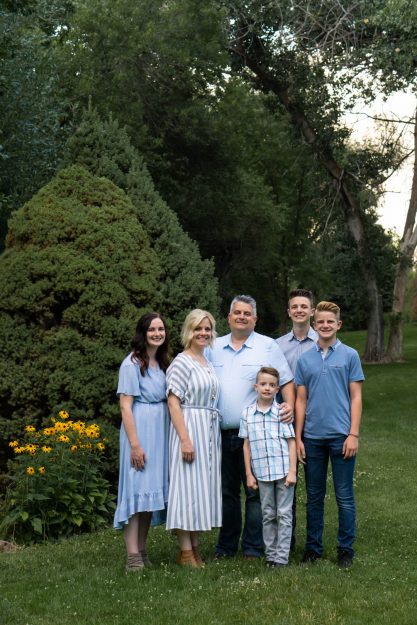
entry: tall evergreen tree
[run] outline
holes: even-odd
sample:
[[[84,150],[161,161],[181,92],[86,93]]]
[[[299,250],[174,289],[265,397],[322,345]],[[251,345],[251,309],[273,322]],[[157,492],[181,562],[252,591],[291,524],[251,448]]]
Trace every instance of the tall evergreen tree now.
[[[5,251],[0,258],[0,383],[0,426],[4,438],[15,432],[22,419],[39,420],[64,407],[75,417],[94,417],[119,418],[115,393],[118,366],[128,349],[136,321],[143,312],[159,307],[158,284],[160,268],[157,256],[150,246],[148,237],[136,218],[129,198],[110,181],[96,178],[78,165],[62,171],[24,206],[16,210],[11,218]]]
[[[126,191],[133,204],[137,218],[147,233],[152,247],[158,258],[162,269],[160,277],[159,291],[161,299],[160,309],[172,325],[174,344],[178,345],[179,331],[186,314],[191,308],[200,307],[210,310],[216,318],[219,312],[218,284],[214,274],[214,263],[210,260],[202,259],[197,245],[183,230],[176,215],[163,200],[155,188],[151,177],[143,160],[131,143],[125,129],[120,127],[116,119],[110,117],[103,122],[96,111],[91,109],[84,111],[79,127],[68,142],[65,163],[78,163],[95,175],[104,176]]]

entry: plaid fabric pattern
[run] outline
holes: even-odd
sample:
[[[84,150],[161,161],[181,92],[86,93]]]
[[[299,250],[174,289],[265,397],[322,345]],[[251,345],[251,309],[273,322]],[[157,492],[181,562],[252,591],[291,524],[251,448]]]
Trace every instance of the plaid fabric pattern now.
[[[289,453],[287,439],[295,437],[293,425],[280,422],[279,405],[274,401],[267,412],[262,412],[258,407],[256,402],[247,407],[242,413],[239,433],[239,437],[249,440],[251,456],[252,470],[254,475],[258,480],[269,481],[281,479],[287,475],[289,470]]]

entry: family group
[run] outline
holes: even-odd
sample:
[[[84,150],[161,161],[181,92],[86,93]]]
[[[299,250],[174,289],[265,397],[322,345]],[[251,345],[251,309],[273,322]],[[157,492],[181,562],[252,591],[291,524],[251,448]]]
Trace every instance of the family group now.
[[[337,564],[344,569],[353,562],[355,533],[355,508],[353,479],[362,407],[361,388],[364,377],[358,353],[336,338],[341,325],[339,306],[331,302],[320,302],[315,308],[311,291],[299,289],[289,293],[288,314],[292,322],[292,331],[275,340],[256,332],[257,313],[255,300],[246,294],[233,298],[228,316],[229,334],[217,338],[214,317],[207,311],[196,309],[187,314],[181,333],[183,351],[170,362],[166,323],[157,312],[146,313],[138,322],[130,353],[121,364],[117,391],[121,412],[119,489],[114,528],[124,530],[127,553],[126,571],[137,571],[152,565],[145,547],[150,524],[166,523],[166,529],[175,531],[179,542],[178,564],[197,568],[204,565],[198,546],[199,532],[220,528],[214,558],[229,558],[236,555],[240,546],[246,559],[264,557],[269,568],[285,568],[295,541],[296,510],[294,497],[298,462],[304,466],[307,497],[307,533],[302,562],[306,564],[316,562],[323,554],[324,507],[328,465],[330,460],[339,517],[337,541]],[[243,522],[241,499],[242,484],[245,495]]]

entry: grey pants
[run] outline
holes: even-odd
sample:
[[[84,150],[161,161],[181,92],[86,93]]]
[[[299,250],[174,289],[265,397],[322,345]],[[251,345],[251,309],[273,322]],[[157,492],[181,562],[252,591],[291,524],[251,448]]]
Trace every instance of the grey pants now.
[[[265,546],[265,554],[268,561],[284,564],[288,563],[291,540],[292,528],[292,508],[294,493],[294,487],[285,487],[285,478],[269,482],[265,481],[258,481],[262,512],[263,532],[263,538]]]

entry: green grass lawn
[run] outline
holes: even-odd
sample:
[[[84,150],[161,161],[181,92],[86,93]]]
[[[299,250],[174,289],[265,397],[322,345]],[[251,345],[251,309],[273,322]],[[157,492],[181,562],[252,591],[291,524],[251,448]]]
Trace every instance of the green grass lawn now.
[[[330,481],[327,499],[325,540],[326,550],[324,561],[309,567],[299,567],[304,537],[304,487],[301,475],[298,501],[299,516],[297,549],[288,568],[276,571],[266,570],[261,562],[247,562],[240,557],[224,563],[212,560],[216,536],[212,533],[203,537],[202,550],[208,561],[204,570],[183,570],[174,564],[177,549],[175,539],[161,528],[151,531],[149,550],[156,567],[143,573],[126,575],[124,571],[125,557],[122,535],[111,530],[54,544],[30,547],[11,553],[0,554],[0,625],[185,625],[196,623],[207,625],[239,624],[262,625],[357,625],[415,625],[417,621],[417,468],[415,449],[417,437],[417,326],[406,328],[406,363],[397,365],[369,366],[365,370],[363,425],[356,474],[356,490],[358,517],[357,557],[351,570],[339,571],[335,565],[336,511]],[[343,340],[362,351],[364,338],[363,333],[345,333]]]

